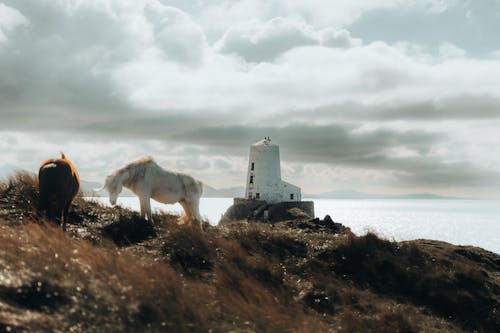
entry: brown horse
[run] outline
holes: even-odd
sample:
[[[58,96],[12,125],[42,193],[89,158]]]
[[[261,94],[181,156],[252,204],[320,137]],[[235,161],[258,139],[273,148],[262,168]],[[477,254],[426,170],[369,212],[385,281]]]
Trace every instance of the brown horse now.
[[[66,157],[61,151],[61,158],[57,159],[50,159],[42,163],[39,171],[40,207],[40,211],[46,212],[48,218],[53,220],[60,221],[65,231],[68,217],[68,210],[73,200],[79,191],[80,183],[80,179],[78,174],[72,163]]]

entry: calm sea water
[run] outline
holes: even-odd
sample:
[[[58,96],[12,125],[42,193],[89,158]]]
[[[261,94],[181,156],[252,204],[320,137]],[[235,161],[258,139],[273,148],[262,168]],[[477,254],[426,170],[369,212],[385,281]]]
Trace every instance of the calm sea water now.
[[[500,202],[483,200],[393,200],[389,199],[379,200],[372,199],[358,200],[314,199],[316,216],[322,218],[327,214],[331,216],[334,221],[339,222],[351,228],[353,232],[360,235],[370,231],[374,231],[383,236],[398,241],[424,238],[444,241],[460,245],[472,245],[481,247],[500,254]],[[221,216],[232,203],[232,198],[202,198],[200,205],[200,213],[209,220],[211,224],[217,224]],[[174,205],[165,205],[152,201],[152,209],[179,213],[183,213],[182,207],[178,204]],[[122,197],[117,200],[120,205],[139,211],[138,199],[133,197]],[[101,202],[109,204],[107,198],[96,198]]]

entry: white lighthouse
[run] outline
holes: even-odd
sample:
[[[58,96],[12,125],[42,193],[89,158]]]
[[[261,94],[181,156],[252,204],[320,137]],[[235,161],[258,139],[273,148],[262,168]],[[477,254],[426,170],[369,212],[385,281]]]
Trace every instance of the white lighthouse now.
[[[274,203],[290,201],[301,201],[301,188],[281,180],[280,159],[279,146],[271,142],[270,138],[266,138],[253,144],[250,147],[249,160],[245,195],[246,199],[264,200],[269,203]]]

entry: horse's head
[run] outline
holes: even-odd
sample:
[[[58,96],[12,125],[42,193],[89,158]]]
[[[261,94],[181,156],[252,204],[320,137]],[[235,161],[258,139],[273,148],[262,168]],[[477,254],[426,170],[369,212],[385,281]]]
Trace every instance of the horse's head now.
[[[128,177],[129,176],[128,172],[123,172],[125,173],[114,174],[107,176],[104,186],[104,189],[108,191],[109,193],[109,198],[111,205],[115,205],[119,194],[121,193],[123,186],[123,181],[125,181]]]

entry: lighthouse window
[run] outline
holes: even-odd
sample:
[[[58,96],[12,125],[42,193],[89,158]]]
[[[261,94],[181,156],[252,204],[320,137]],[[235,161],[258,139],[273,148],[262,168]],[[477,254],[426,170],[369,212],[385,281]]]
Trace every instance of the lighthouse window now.
[[[260,199],[260,193],[256,193],[256,199]]]
[[[254,175],[250,176],[250,180],[249,183],[252,184],[253,184],[253,180],[254,176],[252,176]]]
[[[255,171],[254,170],[255,163],[253,161],[251,164],[251,171]]]
[[[294,193],[290,194],[290,200],[294,200],[294,194],[292,194]]]

